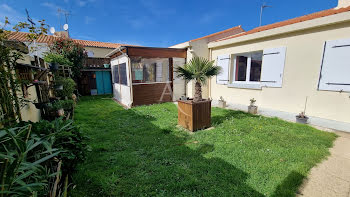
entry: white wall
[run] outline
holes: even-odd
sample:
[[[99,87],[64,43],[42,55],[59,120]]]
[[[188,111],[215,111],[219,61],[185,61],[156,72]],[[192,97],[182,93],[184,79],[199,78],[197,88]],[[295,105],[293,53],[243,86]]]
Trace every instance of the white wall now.
[[[187,42],[172,46],[170,47],[173,48],[187,48],[187,54],[186,63],[188,63],[194,56],[203,57],[209,59],[208,39],[207,38],[199,40]],[[191,81],[187,83],[186,88],[186,96],[192,98],[193,98],[195,91],[194,81]],[[209,88],[208,84],[204,84],[202,87],[202,94],[203,98],[209,98]]]
[[[173,58],[173,66],[174,70],[173,77],[174,75],[173,88],[173,101],[179,100],[178,99],[182,96],[186,96],[186,87],[185,80],[182,79],[177,77],[177,73],[175,72],[176,68],[177,68],[184,65],[186,63],[186,59],[184,58]]]
[[[127,77],[127,85],[124,85],[113,83],[113,92],[114,98],[124,105],[128,107],[131,107],[132,103],[132,96],[131,92],[132,88],[130,78],[130,70],[129,59],[126,55],[122,55],[120,56],[115,58],[111,60],[112,71],[114,69],[114,65],[115,66],[119,64],[126,63]],[[112,72],[112,78],[114,78],[114,73]]]
[[[27,55],[33,56],[31,57],[37,56],[41,58],[43,58],[46,52],[49,52],[50,50],[47,43],[37,43],[31,42],[33,43],[26,42],[25,44],[27,45],[29,50],[29,54]]]
[[[269,37],[218,47],[212,48],[212,59],[216,59],[217,56],[225,54],[236,54],[261,50],[278,47],[286,47],[286,57],[283,78],[282,88],[263,88],[260,90],[249,89],[231,88],[226,85],[220,85],[216,83],[216,78],[211,79],[211,95],[213,99],[217,100],[222,96],[229,104],[239,106],[248,106],[250,98],[255,98],[260,109],[265,109],[269,111],[284,112],[295,115],[304,110],[305,100],[308,96],[308,100],[306,112],[308,116],[312,117],[311,121],[319,119],[340,122],[338,125],[349,125],[347,127],[343,126],[341,130],[346,130],[350,131],[350,93],[344,93],[318,90],[318,85],[324,46],[325,41],[350,38],[350,22],[336,24],[277,36]]]

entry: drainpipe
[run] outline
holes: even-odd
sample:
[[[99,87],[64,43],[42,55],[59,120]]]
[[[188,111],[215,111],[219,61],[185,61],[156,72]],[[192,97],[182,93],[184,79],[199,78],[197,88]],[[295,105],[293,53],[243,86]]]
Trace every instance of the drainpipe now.
[[[211,96],[211,77],[208,81],[208,85],[209,93],[208,92],[209,96],[208,94],[209,99],[213,98]],[[209,48],[209,51],[208,58],[210,62],[212,59],[212,50],[213,49]]]

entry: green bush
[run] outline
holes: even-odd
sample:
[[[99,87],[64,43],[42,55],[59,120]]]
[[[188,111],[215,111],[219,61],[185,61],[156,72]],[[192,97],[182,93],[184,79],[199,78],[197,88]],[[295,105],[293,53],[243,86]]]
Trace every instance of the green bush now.
[[[61,97],[65,98],[66,97],[70,99],[71,98],[73,93],[76,88],[76,84],[73,79],[69,78],[59,77],[57,77],[55,81],[55,84],[58,85],[63,85],[63,90],[55,90],[55,93],[57,97]]]
[[[56,53],[46,53],[44,57],[44,61],[50,63],[57,63],[61,65],[72,65],[72,64],[68,59],[61,55]]]
[[[82,133],[79,128],[74,125],[72,120],[63,120],[62,118],[58,118],[51,122],[44,120],[33,124],[33,133],[37,133],[39,135],[47,135],[52,136],[51,139],[54,143],[53,142],[52,148],[60,150],[62,152],[56,157],[60,160],[62,160],[63,172],[72,173],[78,163],[84,161],[86,157],[86,151],[90,149],[85,142],[86,137]]]
[[[60,109],[64,109],[65,111],[69,111],[73,109],[74,103],[74,101],[70,99],[66,100],[60,100],[56,101],[48,107],[52,110],[55,111],[56,111]]]
[[[43,196],[48,194],[49,178],[54,176],[52,166],[57,166],[57,162],[55,162],[53,158],[59,154],[59,150],[52,148],[52,142],[49,138],[49,136],[42,135],[38,135],[32,132],[31,125],[28,124],[24,126],[0,130],[0,144],[1,142],[0,151],[0,192],[1,196]]]
[[[21,122],[16,127],[7,129],[0,130],[0,196],[48,196],[52,189],[52,185],[55,181],[58,163],[60,161],[62,165],[60,173],[61,178],[66,177],[74,172],[76,165],[84,160],[86,156],[86,151],[90,149],[85,143],[85,138],[79,128],[73,125],[73,120],[64,121],[61,117],[51,122],[47,121],[42,121],[35,123]],[[64,178],[58,182],[61,192],[64,187]]]

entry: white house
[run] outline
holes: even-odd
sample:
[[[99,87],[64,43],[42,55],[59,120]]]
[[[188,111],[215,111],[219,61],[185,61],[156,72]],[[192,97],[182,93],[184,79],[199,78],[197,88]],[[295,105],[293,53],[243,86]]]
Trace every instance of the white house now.
[[[245,32],[214,41],[208,43],[208,58],[216,61],[217,65],[221,66],[223,71],[220,75],[211,79],[207,87],[208,94],[215,104],[221,96],[228,102],[230,108],[246,110],[251,98],[256,98],[260,114],[279,117],[288,120],[295,121],[295,116],[305,110],[311,124],[350,132],[350,63],[349,59],[350,51],[350,0],[339,0],[339,5],[335,8],[264,26]]]

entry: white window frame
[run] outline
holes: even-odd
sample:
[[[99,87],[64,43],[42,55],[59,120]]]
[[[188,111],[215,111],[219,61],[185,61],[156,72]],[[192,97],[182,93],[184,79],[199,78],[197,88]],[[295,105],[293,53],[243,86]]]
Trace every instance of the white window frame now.
[[[233,56],[232,60],[233,59],[231,67],[232,68],[230,74],[231,72],[231,83],[227,86],[237,88],[258,89],[262,89],[261,82],[252,81],[248,81],[250,80],[251,64],[251,59],[252,53],[261,52],[259,51],[254,51],[250,52],[237,54],[231,55]],[[246,81],[236,81],[236,70],[237,56],[246,56],[248,57],[247,64]]]

